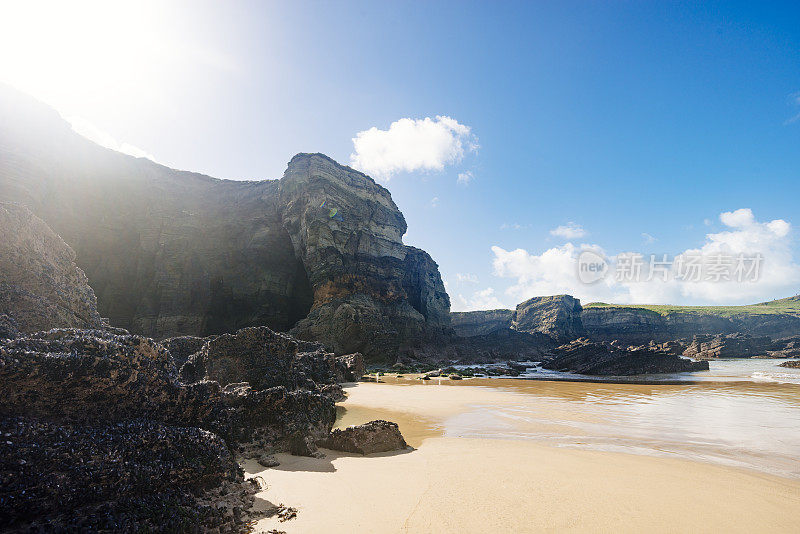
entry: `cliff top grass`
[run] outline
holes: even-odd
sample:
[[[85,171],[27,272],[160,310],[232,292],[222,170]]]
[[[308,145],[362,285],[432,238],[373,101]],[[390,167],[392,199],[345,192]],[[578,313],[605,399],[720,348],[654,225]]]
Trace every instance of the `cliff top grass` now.
[[[596,302],[587,304],[583,308],[644,309],[664,315],[675,313],[693,313],[703,315],[714,315],[725,316],[771,314],[787,314],[800,316],[800,295],[797,296],[749,305],[731,306],[690,306],[668,305],[624,305]]]

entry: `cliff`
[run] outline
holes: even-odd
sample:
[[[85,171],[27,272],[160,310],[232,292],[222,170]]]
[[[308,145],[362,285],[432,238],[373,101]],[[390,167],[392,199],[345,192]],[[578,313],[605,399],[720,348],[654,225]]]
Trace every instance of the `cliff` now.
[[[113,324],[139,334],[159,338],[190,335],[205,336],[261,325],[324,343],[330,349],[340,353],[360,351],[373,360],[391,360],[401,346],[449,333],[449,301],[436,265],[426,252],[402,244],[406,223],[388,191],[367,176],[319,154],[299,154],[291,160],[282,179],[254,182],[221,180],[191,172],[180,171],[102,148],[73,132],[55,111],[9,88],[0,86],[0,200],[21,203],[42,219],[75,251],[74,261],[85,273],[97,296],[99,313]]]
[[[13,319],[14,330],[25,333],[58,327],[99,328],[102,322],[97,310],[96,297],[83,271],[75,265],[75,252],[40,219],[23,206],[9,203],[0,203],[0,316],[5,315],[9,326]],[[11,329],[7,326],[0,329],[0,337],[11,337]]]
[[[513,319],[514,311],[505,309],[467,312],[451,312],[451,325],[457,336],[468,337],[489,334],[496,331],[500,331],[510,329]]]
[[[795,297],[746,306],[718,306],[714,307],[690,306],[624,306],[591,304],[585,307],[581,315],[582,320],[588,336],[595,340],[608,341],[615,339],[632,344],[646,343],[651,340],[661,342],[702,335],[729,334],[740,333],[776,339],[797,335],[800,331],[800,297]]]
[[[700,336],[731,335],[739,333],[762,339],[761,345],[767,350],[772,346],[765,341],[791,337],[800,334],[800,296],[745,306],[651,306],[592,304],[582,307],[578,300],[566,295],[549,297],[535,297],[518,305],[516,310],[499,310],[451,313],[452,323],[457,335],[467,337],[511,330],[530,333],[537,332],[546,334],[556,341],[569,341],[585,336],[596,342],[608,342],[616,340],[629,345],[639,345],[651,342],[661,343]]]

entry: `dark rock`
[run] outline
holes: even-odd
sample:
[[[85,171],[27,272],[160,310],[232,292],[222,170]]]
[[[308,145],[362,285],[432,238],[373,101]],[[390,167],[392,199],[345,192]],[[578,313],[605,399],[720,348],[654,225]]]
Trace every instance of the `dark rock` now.
[[[590,375],[611,376],[623,376],[708,370],[708,362],[685,359],[673,353],[664,352],[648,346],[625,348],[604,342],[593,342],[582,338],[554,349],[551,356],[542,363],[542,367],[546,369]]]
[[[16,323],[13,318],[8,315],[2,314],[0,317],[0,340],[7,339],[13,339],[19,336],[19,331],[17,327]]]
[[[753,337],[747,334],[735,333],[736,334],[694,336],[692,342],[684,351],[682,355],[696,359],[739,358],[747,358],[764,355],[773,346],[773,342],[767,337]]]
[[[301,388],[315,389],[318,384],[330,384],[338,381],[338,360],[330,353],[326,353],[320,344],[297,340],[289,335],[275,332],[267,327],[251,327],[239,331],[234,334],[226,334],[210,338],[203,344],[200,350],[190,356],[180,370],[181,381],[188,383],[204,380],[213,380],[225,385],[230,383],[247,382],[255,389],[283,386],[293,389]]]
[[[449,331],[449,300],[436,265],[427,253],[401,243],[407,224],[388,191],[367,176],[320,154],[299,154],[290,161],[281,180],[251,181],[220,180],[199,174],[174,170],[141,158],[135,158],[103,148],[75,133],[53,110],[3,85],[0,97],[0,201],[18,201],[42,219],[76,251],[76,264],[84,269],[98,297],[100,312],[114,324],[139,334],[160,338],[189,335],[202,337],[264,325],[278,331],[292,331],[297,337],[322,341],[335,354],[361,352],[368,360],[394,361],[399,347],[409,340],[437,337]],[[46,324],[42,326],[95,326],[67,324]]]
[[[789,368],[793,368],[800,369],[800,360],[790,360],[779,364],[779,366]]]
[[[515,311],[506,309],[465,312],[451,312],[450,316],[451,320],[451,325],[457,336],[467,337],[490,334],[494,332],[510,329]]]
[[[75,252],[41,220],[22,205],[0,202],[0,313],[14,317],[16,331],[25,333],[61,327],[98,328],[102,325],[94,292],[88,284],[86,274],[75,265]]]
[[[251,506],[257,486],[244,481],[243,474],[221,439],[213,434],[197,428],[178,427],[145,421],[135,421],[112,424],[88,425],[46,422],[25,418],[0,418],[0,474],[3,488],[0,521],[4,530],[37,532],[158,531],[204,531],[237,532],[241,530],[241,517],[237,519],[234,508]]]
[[[263,454],[259,457],[257,461],[259,465],[268,468],[276,467],[280,465],[280,462],[272,455]]]
[[[462,380],[462,378],[460,375],[456,374],[450,374],[448,378],[452,380]]]
[[[318,442],[319,446],[334,450],[363,454],[392,451],[405,449],[407,445],[400,432],[397,424],[382,420],[376,420],[361,425],[353,426],[343,429],[337,429],[331,432],[327,438]]]
[[[338,382],[355,382],[362,376],[365,374],[366,370],[363,356],[359,353],[355,353],[337,357],[337,364],[339,371]]]
[[[179,336],[166,339],[160,342],[170,353],[175,361],[177,367],[179,368],[193,355],[200,351],[209,339],[195,336]]]
[[[517,306],[512,322],[512,329],[522,332],[533,333],[543,333],[559,341],[565,341],[574,339],[584,334],[584,328],[581,319],[582,308],[579,300],[567,295],[559,295],[546,297],[535,297],[522,303]]]

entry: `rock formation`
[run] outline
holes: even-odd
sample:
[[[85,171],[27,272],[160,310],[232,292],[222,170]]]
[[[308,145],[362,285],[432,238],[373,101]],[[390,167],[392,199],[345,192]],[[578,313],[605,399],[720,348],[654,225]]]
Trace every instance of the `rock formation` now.
[[[793,368],[800,369],[800,360],[790,360],[779,364],[779,366],[787,368]]]
[[[531,333],[538,332],[543,333],[559,341],[571,340],[584,334],[584,329],[581,319],[582,308],[579,300],[567,295],[558,295],[547,297],[535,297],[517,305],[512,322],[511,328],[517,331]]]
[[[8,490],[2,511],[3,523],[23,530],[44,523],[69,529],[128,529],[160,524],[175,525],[175,530],[193,530],[199,527],[241,530],[255,488],[245,481],[230,451],[261,454],[279,451],[315,454],[315,442],[328,436],[335,419],[334,401],[322,391],[332,385],[347,365],[324,351],[296,352],[308,344],[262,328],[206,339],[199,353],[206,355],[209,373],[223,382],[210,381],[204,372],[199,380],[180,382],[174,359],[166,348],[150,338],[98,330],[58,329],[21,336],[0,342],[0,425],[5,437],[0,447],[2,475]],[[232,502],[229,510],[217,506],[228,499]],[[86,514],[84,510],[102,510],[103,515]],[[260,387],[239,380],[250,379]]]
[[[407,445],[396,423],[380,420],[375,420],[364,424],[332,431],[328,437],[317,444],[322,447],[335,450],[360,454],[367,454],[400,450],[406,449]]]
[[[585,338],[581,338],[552,350],[551,356],[542,363],[542,367],[546,369],[589,375],[606,376],[623,376],[708,370],[708,361],[695,361],[681,357],[669,351],[663,351],[651,346],[631,347],[625,348],[616,343],[592,342]]]
[[[402,244],[407,224],[386,190],[367,176],[319,154],[299,154],[291,160],[282,180],[252,182],[221,180],[199,174],[175,170],[100,147],[75,133],[53,110],[5,86],[0,86],[0,201],[14,201],[24,205],[43,220],[75,250],[75,263],[85,271],[97,295],[99,312],[115,326],[158,339],[179,336],[205,336],[234,332],[247,326],[266,326],[278,331],[290,331],[302,339],[319,341],[338,354],[362,352],[368,360],[392,361],[403,344],[422,342],[449,333],[449,301],[435,263],[426,252]]]
[[[748,358],[766,355],[768,350],[772,349],[773,343],[768,337],[753,337],[746,334],[737,333],[733,334],[703,335],[695,336],[683,353],[684,356],[696,359],[741,358]]]
[[[505,309],[467,312],[451,312],[451,325],[456,335],[462,337],[467,337],[490,334],[494,332],[507,330],[511,328],[514,315],[514,311]]]
[[[585,336],[594,341],[618,341],[627,345],[639,345],[651,342],[662,343],[700,336],[731,335],[739,333],[757,338],[767,338],[773,340],[795,336],[800,332],[800,296],[749,306],[750,310],[734,307],[722,308],[718,311],[703,311],[690,307],[676,307],[664,313],[644,308],[631,306],[592,305],[582,308],[579,301],[568,296],[536,297],[518,305],[516,310],[500,310],[451,313],[452,325],[457,335],[466,337],[513,330],[543,332],[562,342]],[[780,352],[782,348],[768,347],[764,350]]]
[[[648,309],[620,306],[610,306],[596,307],[585,307],[581,316],[587,334],[591,339],[602,341],[620,340],[625,343],[634,344],[646,343],[652,340],[660,342],[702,335],[745,333],[754,336],[765,336],[774,339],[795,335],[800,331],[800,313],[735,313],[735,306],[726,314],[700,313],[691,309],[674,311],[663,314]]]
[[[40,219],[23,206],[11,203],[0,203],[0,315],[6,315],[0,330],[0,338],[5,331],[9,333],[12,318],[15,330],[25,333],[53,328],[97,328],[101,326],[95,295],[82,270],[75,265],[75,253]]]

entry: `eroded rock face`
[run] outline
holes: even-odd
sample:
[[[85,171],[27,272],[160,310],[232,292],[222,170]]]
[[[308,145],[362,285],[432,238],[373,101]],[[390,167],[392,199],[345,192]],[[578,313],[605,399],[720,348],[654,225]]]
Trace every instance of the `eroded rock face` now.
[[[364,424],[332,431],[327,438],[318,442],[319,446],[329,449],[360,454],[366,454],[406,449],[407,445],[396,423],[383,420],[375,420]]]
[[[334,399],[317,381],[334,380],[340,364],[330,353],[312,352],[294,354],[285,384],[275,386],[267,378],[257,390],[246,382],[221,385],[215,381],[180,382],[174,360],[168,350],[152,339],[100,330],[55,329],[0,342],[0,430],[5,435],[0,446],[0,469],[7,492],[0,516],[4,525],[13,524],[24,530],[42,525],[55,530],[217,529],[224,531],[242,531],[255,488],[246,483],[231,454],[231,450],[267,452],[294,450],[298,443],[306,443],[306,451],[313,454],[316,441],[327,436],[335,420]],[[258,334],[275,337],[272,347],[306,347],[307,343],[269,332],[246,332],[237,337],[240,351],[256,351]],[[240,370],[256,378],[280,375],[255,365]],[[232,340],[223,340],[214,350],[233,349]],[[280,365],[282,354],[275,355],[267,365]],[[253,362],[263,351],[236,361]],[[85,511],[101,510],[101,518]],[[219,337],[204,341],[205,349]],[[230,507],[216,509],[228,501]]]
[[[16,323],[13,318],[8,315],[2,314],[4,315],[0,315],[0,340],[7,339],[13,339],[19,336],[19,331],[17,327]]]
[[[216,381],[223,385],[242,382],[247,382],[255,389],[283,386],[293,389],[303,388],[314,389],[316,385],[336,382],[336,362],[333,354],[326,353],[321,344],[297,340],[289,335],[275,332],[267,327],[251,327],[239,331],[234,334],[225,334],[207,339],[199,350],[188,357],[180,372],[181,379],[186,383],[208,380]]]
[[[673,312],[663,315],[651,310],[621,306],[584,308],[581,316],[588,337],[597,341],[607,341],[618,340],[630,344],[647,343],[652,340],[659,342],[688,338],[698,335],[709,335],[742,333],[758,337],[764,336],[775,339],[796,335],[800,330],[800,317],[784,313],[766,314],[745,314],[717,315],[687,311]]]
[[[559,295],[544,297],[535,297],[517,305],[512,322],[512,328],[518,331],[532,333],[537,332],[546,334],[559,341],[565,341],[574,339],[584,334],[584,328],[581,319],[582,308],[579,300],[567,295]]]
[[[663,351],[653,346],[625,347],[617,343],[592,342],[585,338],[581,338],[553,350],[550,357],[541,364],[543,368],[553,370],[587,375],[608,376],[624,376],[708,370],[708,361],[695,361],[683,358],[669,351]]]
[[[74,251],[40,219],[23,206],[11,203],[0,203],[0,312],[13,318],[17,330],[24,333],[53,328],[99,328],[101,324],[95,296],[82,270],[76,266]],[[0,327],[7,331],[10,323],[6,320],[6,328]]]
[[[766,355],[773,345],[769,337],[753,337],[746,334],[737,333],[725,335],[720,334],[715,336],[707,335],[695,336],[682,355],[696,359],[741,358],[748,358]]]
[[[184,172],[101,148],[75,133],[53,110],[4,86],[0,86],[0,201],[16,201],[28,207],[76,250],[76,259],[97,294],[99,311],[115,326],[158,339],[180,336],[204,337],[262,325],[306,339],[322,341],[328,350],[341,354],[360,352],[369,360],[393,361],[400,346],[449,331],[449,301],[435,263],[426,252],[402,244],[406,223],[387,190],[368,177],[319,154],[300,154],[293,158],[281,180],[251,182],[220,180],[196,173]],[[79,326],[68,323],[50,326]]]
[[[467,337],[490,334],[494,332],[510,329],[513,321],[514,311],[505,309],[465,312],[451,312],[451,325],[454,330],[456,335],[462,337]]]
[[[3,504],[0,508],[0,524],[14,531],[78,532],[99,531],[189,531],[218,529],[222,532],[242,532],[247,517],[245,509],[252,504],[257,487],[244,480],[240,469],[225,444],[218,436],[198,428],[176,427],[148,421],[135,421],[111,424],[89,425],[57,423],[26,418],[0,418],[0,470],[3,482]]]
[[[336,353],[362,352],[369,360],[385,360],[396,353],[400,345],[444,333],[449,330],[449,300],[436,265],[425,251],[403,245],[402,236],[406,230],[406,223],[388,191],[363,174],[343,166],[320,154],[301,154],[292,159],[280,183],[280,200],[284,226],[291,237],[295,252],[305,266],[314,295],[311,313],[292,329],[291,333],[299,338],[320,341]]]

